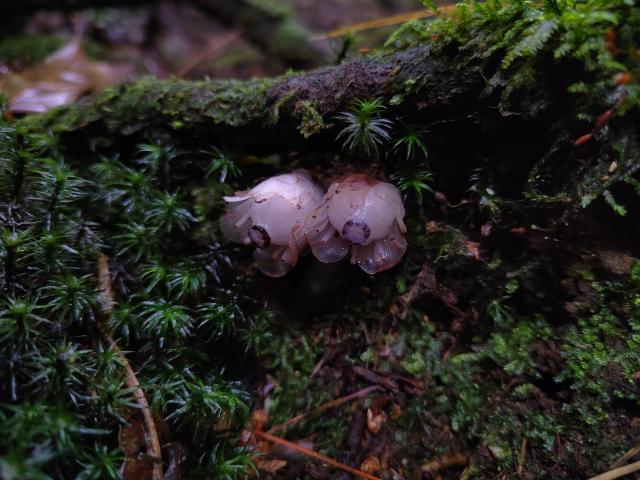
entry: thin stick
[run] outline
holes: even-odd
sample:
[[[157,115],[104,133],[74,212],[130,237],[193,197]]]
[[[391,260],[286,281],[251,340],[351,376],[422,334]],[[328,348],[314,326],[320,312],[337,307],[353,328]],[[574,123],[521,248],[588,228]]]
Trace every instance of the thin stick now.
[[[191,58],[183,65],[179,67],[176,73],[176,76],[183,77],[201,62],[208,59],[221,51],[231,43],[240,37],[245,32],[241,31],[233,31],[224,35],[216,42],[210,38],[207,43],[206,47]]]
[[[620,467],[590,478],[589,480],[613,480],[640,470],[640,461],[621,467]]]
[[[345,396],[325,403],[306,412],[289,419],[281,424],[271,427],[268,431],[268,433],[274,433],[283,429],[288,426],[298,423],[307,418],[315,416],[328,410],[339,406],[352,400],[360,398],[365,396],[372,392],[382,390],[380,386],[374,385],[376,386],[370,386]]]
[[[622,457],[612,464],[609,468],[614,469],[621,466],[627,461],[633,457],[640,453],[640,445],[637,445],[626,452]]]
[[[146,432],[145,439],[147,454],[153,461],[152,480],[163,480],[163,473],[160,443],[155,425],[148,402],[133,369],[124,354],[111,336],[100,327],[98,327],[99,332],[104,338],[109,347],[118,353],[121,362],[125,370],[125,385],[133,390],[133,397],[140,407]],[[114,303],[114,296],[111,284],[108,262],[108,257],[100,253],[98,257],[98,275],[99,289],[105,302],[104,313],[109,314],[112,312]]]
[[[345,26],[320,35],[312,36],[309,40],[313,41],[329,39],[339,37],[351,33],[355,33],[371,29],[395,25],[404,23],[410,20],[416,19],[433,17],[438,14],[427,10],[419,10],[381,18],[373,19]],[[454,5],[440,7],[439,12],[449,12],[455,9]]]
[[[379,478],[352,467],[341,463],[331,458],[314,451],[300,446],[294,443],[262,431],[254,431],[255,435],[273,443],[281,445],[316,459],[347,472],[369,480],[382,480]]]
[[[518,476],[522,477],[524,470],[525,461],[527,444],[527,439],[525,436],[522,440],[520,450],[520,456],[517,468],[517,472]]]

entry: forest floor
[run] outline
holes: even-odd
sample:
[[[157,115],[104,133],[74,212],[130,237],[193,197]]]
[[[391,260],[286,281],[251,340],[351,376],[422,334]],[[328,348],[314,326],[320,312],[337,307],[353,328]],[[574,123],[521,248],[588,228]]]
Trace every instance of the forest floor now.
[[[136,207],[136,187],[160,194],[176,186],[200,222],[181,236],[169,229],[162,240],[177,252],[171,268],[201,258],[216,258],[216,296],[251,300],[259,322],[255,332],[244,326],[242,344],[236,337],[206,346],[207,361],[226,380],[238,380],[250,395],[249,420],[241,427],[240,442],[255,449],[251,454],[262,478],[348,478],[316,454],[382,479],[577,478],[599,474],[635,458],[640,437],[640,248],[637,241],[640,204],[632,183],[611,187],[608,194],[581,205],[564,195],[546,195],[529,188],[539,161],[550,167],[556,184],[568,179],[601,152],[590,143],[556,147],[549,118],[561,118],[564,100],[540,118],[500,111],[481,100],[477,107],[430,110],[406,115],[399,95],[387,99],[398,131],[417,126],[429,152],[422,165],[430,175],[412,178],[393,148],[373,161],[345,151],[325,130],[307,143],[304,124],[290,146],[274,148],[267,129],[235,147],[235,161],[243,173],[216,180],[196,161],[172,169],[170,181],[158,166],[144,183],[150,161],[144,150],[152,140],[165,149],[154,158],[180,158],[180,149],[200,155],[208,145],[202,129],[190,137],[177,115],[167,132],[119,131],[113,138],[78,121],[79,135],[62,127],[61,151],[80,179],[98,183],[96,197],[105,202],[111,188],[124,198],[122,205],[93,203],[82,207],[84,218],[110,240],[99,248],[107,254],[116,302],[125,303],[132,290],[145,291],[144,304],[168,276],[148,287],[139,287],[158,272],[138,271],[155,260],[138,237],[125,249],[111,245],[126,241],[119,221],[147,217],[148,205]],[[116,82],[152,75],[159,78],[247,78],[285,74],[291,65],[245,35],[246,26],[219,21],[193,7],[162,2],[159,6],[84,10],[81,14],[47,12],[17,21],[13,34],[0,39],[0,89],[21,103],[4,117],[8,124],[24,113],[49,110],[51,98],[43,86],[64,71],[85,72],[84,85],[61,87],[71,100]],[[347,262],[326,265],[305,254],[287,277],[273,280],[257,271],[249,249],[223,243],[215,223],[223,211],[222,195],[251,187],[262,178],[304,167],[324,186],[354,169],[404,181],[408,252],[397,268],[370,276]],[[375,53],[397,25],[359,32],[352,40],[324,38],[326,33],[345,25],[415,11],[414,2],[360,0],[353,2],[295,0],[290,12],[305,32],[319,56],[316,66],[332,65]],[[152,379],[164,350],[129,352],[131,345],[123,345],[134,370],[141,369],[159,406],[168,406]],[[185,445],[187,434],[155,413],[167,471],[179,470],[175,444]],[[52,67],[37,67],[58,48],[72,41],[81,35],[83,54],[76,49]],[[604,176],[615,176],[623,160],[601,155],[606,161]],[[180,308],[203,303],[197,288],[180,302]],[[108,322],[116,339],[129,339],[123,323]],[[213,429],[224,439],[231,421],[223,415]],[[634,137],[620,156],[633,157],[638,139]],[[127,176],[124,187],[107,169]],[[240,138],[255,125],[250,123],[233,134]],[[0,220],[13,228],[8,215],[0,211]],[[294,447],[277,443],[280,438],[294,443]],[[13,403],[3,388],[3,403]],[[426,180],[430,192],[415,184]],[[127,441],[115,441],[126,452]]]

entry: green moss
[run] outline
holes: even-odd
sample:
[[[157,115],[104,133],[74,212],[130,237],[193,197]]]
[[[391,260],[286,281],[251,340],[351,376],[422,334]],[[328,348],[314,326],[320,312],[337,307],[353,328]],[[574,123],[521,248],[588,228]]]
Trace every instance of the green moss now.
[[[309,340],[306,335],[294,336],[288,332],[281,332],[270,345],[265,353],[272,359],[268,369],[276,374],[276,386],[271,396],[272,402],[270,406],[270,419],[272,424],[279,424],[298,413],[302,413],[330,399],[327,392],[309,379],[315,365],[321,357],[320,346]]]
[[[508,375],[518,375],[527,374],[535,377],[539,375],[535,364],[530,355],[532,344],[536,341],[548,341],[552,335],[552,330],[547,322],[541,317],[521,320],[509,326],[493,333],[488,344],[488,353],[491,358],[504,369]]]
[[[55,35],[32,35],[16,36],[0,39],[0,59],[11,63],[16,62],[31,64],[36,64],[41,62],[48,56],[63,45],[64,41],[62,37]]]
[[[154,124],[163,124],[179,121],[182,128],[209,125],[243,126],[267,112],[267,90],[273,84],[273,80],[233,81],[207,81],[193,82],[182,80],[172,80],[160,81],[147,77],[132,84],[108,88],[75,105],[55,110],[41,117],[32,117],[26,121],[35,127],[51,128],[57,132],[63,132],[98,121],[103,122],[112,130],[118,129],[125,135],[150,127],[148,116],[152,111],[155,116]]]
[[[316,103],[312,101],[300,101],[295,104],[294,109],[294,115],[297,115],[300,119],[298,129],[305,139],[321,131],[325,126],[324,122],[322,117],[316,108]]]

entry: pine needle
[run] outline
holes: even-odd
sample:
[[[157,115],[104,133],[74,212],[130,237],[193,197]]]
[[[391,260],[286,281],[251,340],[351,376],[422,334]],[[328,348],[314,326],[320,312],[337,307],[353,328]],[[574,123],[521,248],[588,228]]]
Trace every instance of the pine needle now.
[[[281,424],[274,426],[268,430],[269,433],[273,433],[281,430],[288,426],[298,423],[303,420],[320,414],[328,410],[339,406],[352,400],[363,397],[374,391],[382,390],[379,386],[375,385],[365,388],[340,398],[332,400],[321,405],[295,417],[289,419]]]
[[[380,478],[369,474],[345,464],[339,462],[331,458],[317,452],[313,450],[302,447],[294,443],[262,431],[254,431],[255,435],[267,441],[281,445],[318,460],[347,472],[356,476],[370,480],[381,480]]]
[[[331,39],[349,34],[372,29],[401,24],[414,19],[429,18],[438,15],[430,10],[418,10],[386,17],[373,19],[344,26],[323,34],[317,35],[310,38],[311,41]],[[455,9],[455,5],[444,6],[439,8],[439,12],[448,12]]]

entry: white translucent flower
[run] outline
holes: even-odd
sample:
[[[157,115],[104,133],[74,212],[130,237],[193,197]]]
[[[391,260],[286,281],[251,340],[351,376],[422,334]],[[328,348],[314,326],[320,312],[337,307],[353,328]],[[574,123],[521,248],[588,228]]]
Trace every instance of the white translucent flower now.
[[[285,275],[297,262],[299,253],[306,245],[303,226],[305,217],[322,203],[323,190],[313,182],[307,171],[297,170],[291,173],[272,177],[260,183],[248,191],[238,192],[234,197],[223,197],[229,204],[228,211],[220,220],[220,225],[224,235],[231,241],[247,244],[253,243],[257,247],[254,256],[259,269],[268,276],[277,277]]]
[[[359,265],[365,272],[372,274],[386,270],[398,264],[406,251],[406,241],[404,237],[406,230],[403,220],[405,211],[398,189],[392,185],[361,174],[353,174],[345,177],[333,183],[325,195],[323,204],[312,212],[305,220],[305,235],[314,255],[322,262],[333,262],[341,260],[351,250],[351,262]]]

